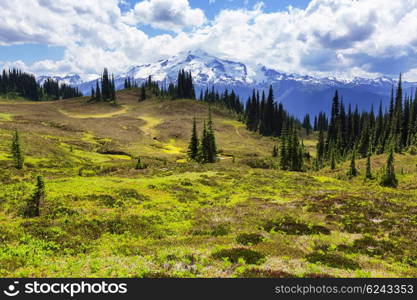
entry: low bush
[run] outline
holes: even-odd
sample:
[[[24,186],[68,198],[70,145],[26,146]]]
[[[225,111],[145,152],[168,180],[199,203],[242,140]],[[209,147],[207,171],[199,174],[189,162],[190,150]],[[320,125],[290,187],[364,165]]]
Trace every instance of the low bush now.
[[[351,259],[345,257],[336,253],[325,253],[320,251],[318,252],[314,252],[306,256],[306,260],[311,263],[319,263],[330,267],[337,268],[355,270],[360,268],[359,264],[355,261]]]
[[[236,239],[236,240],[239,244],[246,245],[256,245],[262,242],[264,238],[262,235],[255,233],[243,233],[239,235],[238,235]]]
[[[247,159],[242,160],[242,163],[252,168],[265,169],[273,169],[274,167],[274,162],[259,158],[249,158]]]
[[[332,232],[327,228],[320,225],[315,225],[297,220],[289,216],[285,216],[276,220],[271,220],[267,221],[263,227],[268,232],[272,231],[281,232],[292,235],[302,235],[323,234],[328,235]]]
[[[243,272],[239,274],[239,278],[296,278],[296,276],[287,272],[279,270],[262,269],[254,268],[248,268],[243,271]]]
[[[216,252],[212,254],[212,257],[216,259],[226,259],[232,263],[238,263],[240,259],[242,259],[248,264],[259,264],[263,262],[265,258],[265,257],[262,253],[252,250],[245,248],[233,248],[231,249],[224,249]]]

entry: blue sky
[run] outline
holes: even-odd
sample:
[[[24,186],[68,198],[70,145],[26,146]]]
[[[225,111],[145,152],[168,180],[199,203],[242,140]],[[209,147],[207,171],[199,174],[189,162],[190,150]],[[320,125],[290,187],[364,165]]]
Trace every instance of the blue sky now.
[[[350,78],[357,76],[373,78],[382,75],[396,77],[400,70],[408,80],[417,80],[417,0],[392,1],[388,0],[262,0],[70,0],[21,0],[17,1],[0,1],[0,68],[16,67],[38,74],[96,74],[105,66],[110,68],[116,73],[124,72],[133,65],[148,63],[174,55],[180,52],[199,48],[219,57],[242,62],[249,65],[262,64],[280,71],[311,75]]]

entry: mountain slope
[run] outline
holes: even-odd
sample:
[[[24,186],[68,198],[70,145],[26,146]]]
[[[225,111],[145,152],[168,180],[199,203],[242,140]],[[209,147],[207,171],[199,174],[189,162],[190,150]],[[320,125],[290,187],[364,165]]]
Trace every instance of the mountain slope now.
[[[416,277],[417,242],[415,193],[417,186],[416,168],[417,156],[404,153],[396,155],[395,160],[399,182],[399,189],[380,187],[376,180],[363,182],[366,160],[356,160],[361,176],[349,179],[345,174],[350,161],[338,164],[335,170],[325,169],[298,173],[278,170],[275,166],[279,160],[270,157],[272,148],[279,141],[250,132],[224,110],[213,107],[215,133],[221,159],[218,163],[202,165],[185,160],[193,116],[197,117],[199,135],[209,107],[203,103],[189,100],[163,101],[150,97],[144,102],[137,102],[139,90],[134,89],[118,92],[119,106],[103,103],[88,103],[86,98],[41,102],[1,100],[0,108],[0,276],[5,277],[118,277],[122,278],[201,277],[217,278],[222,277]],[[37,217],[24,217],[26,202],[34,193],[36,177],[44,175],[46,194]],[[11,137],[15,128],[19,129],[25,160],[24,170],[16,170],[9,154]],[[374,173],[385,165],[386,156],[376,156],[371,159]],[[135,170],[138,155],[148,169]],[[314,148],[316,141],[314,136],[304,140],[305,145]]]
[[[118,107],[105,103],[86,104],[87,97],[82,98],[48,102],[25,102],[0,104],[2,113],[18,117],[22,123],[17,123],[17,127],[23,131],[36,137],[30,144],[32,149],[36,148],[37,159],[55,152],[57,163],[62,152],[60,147],[52,151],[44,146],[50,144],[47,134],[64,136],[60,140],[67,148],[71,146],[80,147],[80,151],[95,149],[100,152],[107,151],[118,153],[124,152],[129,156],[157,157],[161,156],[173,161],[185,159],[193,117],[197,118],[200,131],[204,120],[207,119],[208,106],[203,103],[189,100],[173,101],[161,101],[156,99],[138,103],[138,89],[118,91]],[[245,126],[232,118],[227,111],[218,108],[214,109],[214,118],[219,139],[219,148],[222,152],[225,159],[232,156],[244,156],[252,154],[265,155],[269,153],[274,142],[246,130]],[[241,143],[242,138],[248,142],[246,146]],[[112,143],[105,143],[106,139],[110,139]],[[102,158],[106,158],[105,153]]]

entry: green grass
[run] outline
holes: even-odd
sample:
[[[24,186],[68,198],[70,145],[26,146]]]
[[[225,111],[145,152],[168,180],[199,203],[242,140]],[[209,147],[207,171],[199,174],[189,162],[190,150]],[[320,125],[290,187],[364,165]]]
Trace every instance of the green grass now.
[[[186,152],[193,116],[197,116],[200,127],[207,113],[207,105],[184,100],[163,102],[153,99],[137,104],[137,90],[119,92],[119,101],[126,111],[110,105],[86,104],[82,98],[56,103],[23,104],[11,101],[0,106],[6,113],[0,115],[0,215],[0,277],[246,277],[417,277],[417,202],[417,157],[409,154],[396,155],[396,165],[400,186],[396,189],[380,187],[376,180],[364,182],[365,160],[358,160],[359,177],[350,179],[345,175],[349,162],[339,163],[336,170],[324,169],[319,172],[292,173],[276,169],[277,161],[270,157],[270,151],[277,140],[261,137],[246,130],[244,125],[234,119],[225,110],[214,108],[215,130],[222,158],[217,164],[201,165],[186,161]],[[33,194],[36,174],[44,174],[47,196],[41,207],[41,217],[23,218],[26,200]],[[14,170],[9,154],[10,138],[14,126],[21,132],[26,164],[24,171]],[[385,163],[386,156],[373,157],[374,175]],[[314,152],[316,134],[304,139],[304,144]],[[135,171],[137,155],[149,168]],[[5,122],[6,116],[20,115],[18,120],[10,119]]]
[[[12,121],[13,117],[13,115],[12,114],[4,113],[0,113],[0,121]]]

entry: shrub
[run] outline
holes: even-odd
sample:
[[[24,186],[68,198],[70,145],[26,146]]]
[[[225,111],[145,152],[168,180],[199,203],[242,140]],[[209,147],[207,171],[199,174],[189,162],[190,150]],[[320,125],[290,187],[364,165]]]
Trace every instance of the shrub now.
[[[383,171],[383,173],[380,181],[380,185],[385,187],[389,187],[396,188],[398,185],[398,181],[395,174],[394,161],[394,155],[392,150],[391,150],[388,156],[386,167]]]
[[[336,268],[349,269],[353,270],[357,269],[361,269],[360,268],[359,264],[355,261],[345,257],[336,253],[324,253],[320,251],[321,252],[314,252],[306,256],[307,261],[311,263],[320,263],[327,266]]]
[[[140,194],[137,190],[133,189],[119,189],[118,191],[117,189],[117,194],[124,200],[136,200],[140,202],[149,201],[150,199],[150,197],[146,195]]]
[[[246,268],[240,275],[239,273],[239,278],[296,278],[296,276],[287,272],[278,270],[271,270],[267,269],[267,270],[255,268]]]
[[[230,229],[229,225],[225,224],[220,224],[215,226],[214,226],[211,232],[211,235],[216,237],[219,236],[223,236],[228,234],[229,232],[230,234]]]
[[[241,162],[252,168],[267,169],[272,169],[274,166],[273,162],[265,160],[266,159],[256,158],[250,158],[242,160],[244,161]]]
[[[230,249],[224,249],[216,252],[212,254],[212,257],[216,259],[227,259],[232,263],[238,263],[240,259],[242,259],[248,264],[259,264],[263,262],[265,258],[265,257],[262,253],[245,248],[234,248]]]
[[[283,232],[287,234],[294,235],[301,235],[322,234],[328,235],[332,232],[329,229],[323,226],[310,224],[309,223],[305,223],[299,220],[297,220],[289,216],[284,216],[284,217],[274,220],[267,221],[263,227],[268,233],[272,230],[279,232]]]
[[[254,233],[241,233],[236,239],[236,240],[239,244],[246,245],[256,245],[262,242],[264,238],[263,237],[262,235]]]
[[[363,238],[355,240],[352,246],[341,245],[337,248],[349,253],[354,253],[359,252],[371,256],[383,256],[390,253],[397,254],[402,254],[402,252],[393,242],[386,240],[377,240],[372,237],[366,234]]]

